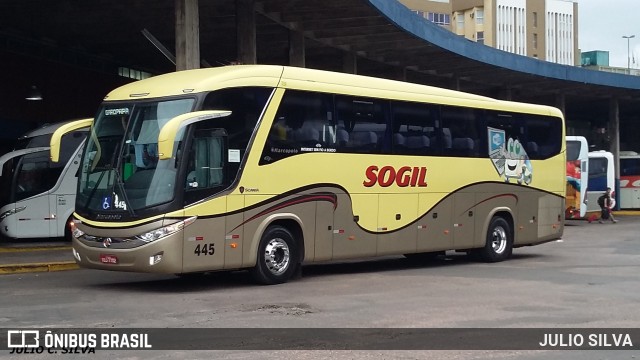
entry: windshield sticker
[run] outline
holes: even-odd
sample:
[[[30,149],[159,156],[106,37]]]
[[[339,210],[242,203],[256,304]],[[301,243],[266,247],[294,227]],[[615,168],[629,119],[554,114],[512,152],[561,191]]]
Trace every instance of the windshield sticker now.
[[[102,200],[102,209],[104,210],[108,210],[110,207],[111,201],[111,197],[109,196],[104,196]]]
[[[533,170],[529,157],[524,148],[518,139],[507,138],[504,130],[488,127],[488,141],[489,145],[488,149],[489,155],[497,172],[500,176],[504,176],[504,180],[509,183],[511,179],[516,180],[518,184],[523,184],[527,185],[531,183]]]
[[[115,208],[126,210],[128,209],[124,200],[120,201],[117,194],[114,194],[114,204]]]
[[[124,200],[119,200],[118,195],[114,193],[113,196],[114,201],[113,202],[113,206],[118,209],[127,210],[127,206]],[[110,196],[104,196],[102,199],[102,206],[101,206],[103,210],[109,210],[111,207],[112,201],[112,197]]]
[[[105,109],[105,114],[106,116],[119,115],[128,115],[129,113],[129,109],[127,108],[118,108],[116,109]]]
[[[240,154],[240,150],[238,149],[229,149],[228,152],[228,162],[233,163],[239,163],[241,159]]]

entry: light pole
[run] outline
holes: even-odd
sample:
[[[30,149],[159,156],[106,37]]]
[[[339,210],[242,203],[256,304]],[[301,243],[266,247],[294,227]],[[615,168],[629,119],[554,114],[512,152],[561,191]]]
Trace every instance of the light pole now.
[[[622,36],[622,38],[627,39],[628,47],[628,74],[630,74],[630,39],[635,38],[635,35],[630,35],[628,36],[624,35],[626,36]]]

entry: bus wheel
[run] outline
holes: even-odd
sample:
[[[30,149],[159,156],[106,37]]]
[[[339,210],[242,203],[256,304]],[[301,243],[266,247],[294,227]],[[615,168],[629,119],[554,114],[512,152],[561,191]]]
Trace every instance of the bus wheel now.
[[[493,217],[489,225],[487,233],[485,247],[477,250],[480,259],[487,262],[497,262],[505,260],[511,256],[513,247],[513,237],[509,223],[503,217]]]
[[[297,245],[291,232],[287,229],[281,226],[270,226],[265,232],[262,237],[258,249],[258,253],[256,266],[251,271],[252,277],[259,283],[267,285],[278,284],[287,282],[293,275],[298,265]]]

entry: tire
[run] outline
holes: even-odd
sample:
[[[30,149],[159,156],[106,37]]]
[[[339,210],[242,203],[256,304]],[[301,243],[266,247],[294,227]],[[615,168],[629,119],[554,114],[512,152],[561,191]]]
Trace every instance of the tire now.
[[[498,262],[506,260],[511,257],[513,248],[513,233],[509,224],[504,218],[498,216],[492,218],[487,231],[485,247],[477,250],[477,254],[482,261],[489,262]]]
[[[255,281],[261,284],[268,285],[279,284],[287,282],[295,273],[299,265],[298,246],[291,232],[287,229],[281,226],[270,226],[263,234],[258,248],[257,261],[255,267],[251,270],[251,274]]]

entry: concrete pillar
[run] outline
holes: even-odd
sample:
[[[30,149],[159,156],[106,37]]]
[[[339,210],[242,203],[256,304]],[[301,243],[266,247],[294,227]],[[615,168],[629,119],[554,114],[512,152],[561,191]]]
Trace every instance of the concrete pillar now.
[[[237,59],[240,64],[257,64],[256,38],[256,27],[255,12],[254,8],[255,4],[255,0],[236,0],[236,10],[237,44]]]
[[[175,0],[175,14],[176,18],[175,37],[176,59],[176,71],[199,68],[200,64],[199,33],[199,21],[198,0]]]
[[[349,52],[345,52],[343,58],[343,72],[347,73],[356,74],[357,74],[357,56],[353,53]]]
[[[616,209],[619,210],[620,198],[620,152],[620,140],[619,131],[620,127],[619,110],[619,102],[617,98],[611,98],[609,104],[609,124],[608,129],[610,136],[610,151],[614,157],[615,181],[615,187]]]
[[[289,64],[292,66],[305,67],[305,39],[302,31],[289,30]]]

